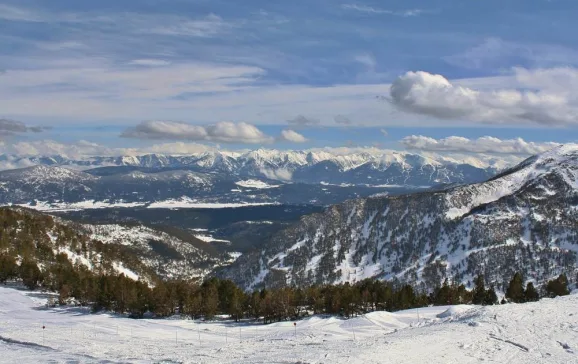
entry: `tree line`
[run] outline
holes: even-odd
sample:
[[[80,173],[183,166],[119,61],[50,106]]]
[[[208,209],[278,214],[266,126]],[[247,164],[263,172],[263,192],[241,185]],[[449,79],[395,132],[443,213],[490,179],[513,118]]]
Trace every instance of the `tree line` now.
[[[57,305],[74,304],[91,307],[94,312],[105,310],[140,318],[147,316],[162,317],[180,315],[197,319],[202,318],[209,320],[223,314],[235,320],[248,319],[261,320],[265,323],[295,319],[312,314],[324,314],[350,317],[378,310],[392,311],[436,305],[472,304],[483,305],[499,304],[498,298],[493,286],[488,286],[481,275],[474,280],[474,287],[470,290],[463,285],[446,280],[429,292],[418,292],[410,285],[367,279],[353,284],[317,285],[306,287],[286,287],[275,289],[261,289],[248,292],[241,289],[231,281],[213,278],[200,282],[192,280],[173,280],[150,283],[130,279],[121,274],[105,274],[92,272],[85,266],[71,263],[65,253],[57,254],[54,262],[40,270],[36,261],[24,258],[20,263],[11,255],[0,253],[0,283],[17,279],[32,290],[40,288],[58,293]],[[518,303],[536,301],[542,297],[553,297],[569,294],[568,279],[564,274],[548,282],[539,292],[531,281],[525,285],[521,274],[517,272],[511,280],[501,303],[514,302]]]

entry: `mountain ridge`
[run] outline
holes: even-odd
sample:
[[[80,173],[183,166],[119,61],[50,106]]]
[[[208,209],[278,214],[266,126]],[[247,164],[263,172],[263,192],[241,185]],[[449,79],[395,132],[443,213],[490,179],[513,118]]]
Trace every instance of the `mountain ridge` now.
[[[249,288],[268,286],[354,282],[366,277],[415,283],[440,284],[446,277],[470,285],[475,274],[484,274],[488,281],[500,285],[505,283],[498,280],[519,271],[531,280],[541,283],[564,270],[569,270],[569,276],[576,280],[578,245],[578,145],[565,145],[525,161],[498,177],[485,182],[408,195],[368,198],[349,201],[327,208],[325,212],[303,217],[300,222],[278,233],[266,247],[259,251],[241,257],[236,263],[219,273],[223,277],[234,279],[240,285]]]
[[[286,151],[262,149],[245,152],[233,152],[215,151],[186,155],[149,154],[133,156],[99,156],[76,159],[63,156],[46,156],[22,157],[10,155],[0,156],[0,160],[10,161],[11,166],[20,165],[24,166],[37,165],[59,166],[84,169],[104,167],[125,166],[154,169],[185,169],[205,173],[218,173],[241,177],[259,177],[285,181],[308,183],[326,182],[331,183],[381,183],[423,185],[457,182],[467,183],[484,180],[513,163],[519,161],[519,157],[495,157],[481,154],[478,157],[424,153],[419,154],[401,151],[368,149],[346,152],[332,152],[325,150]]]

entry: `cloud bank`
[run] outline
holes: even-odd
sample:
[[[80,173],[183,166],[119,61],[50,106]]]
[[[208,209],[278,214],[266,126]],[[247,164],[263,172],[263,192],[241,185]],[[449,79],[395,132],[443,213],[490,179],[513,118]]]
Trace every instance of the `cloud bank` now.
[[[182,122],[172,121],[146,121],[127,129],[121,135],[121,137],[138,139],[161,140],[173,140],[204,141],[226,143],[257,144],[271,143],[274,139],[264,133],[255,126],[247,123],[220,122],[209,125],[194,125]]]
[[[37,126],[30,127],[19,121],[8,119],[1,118],[0,121],[0,136],[8,136],[20,133],[34,132],[35,133],[41,132],[47,129],[47,127],[35,127]]]
[[[419,135],[413,135],[402,138],[401,142],[407,149],[434,152],[455,152],[478,153],[503,154],[532,155],[542,153],[561,144],[550,142],[536,143],[538,142],[527,142],[520,138],[514,139],[501,139],[489,136],[481,137],[477,139],[470,139],[458,136],[452,136],[440,139],[436,139]]]

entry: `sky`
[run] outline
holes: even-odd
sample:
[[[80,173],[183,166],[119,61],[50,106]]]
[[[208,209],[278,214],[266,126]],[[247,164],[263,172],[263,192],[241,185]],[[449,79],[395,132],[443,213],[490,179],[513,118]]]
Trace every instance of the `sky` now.
[[[472,153],[531,154],[578,139],[578,30],[575,19],[578,2],[571,0],[475,1],[443,0],[415,1],[318,1],[127,0],[0,0],[0,153],[24,155],[70,153],[81,155],[134,152],[191,153],[215,147],[234,150],[259,148],[302,149],[325,147],[370,147],[437,152],[459,151]]]

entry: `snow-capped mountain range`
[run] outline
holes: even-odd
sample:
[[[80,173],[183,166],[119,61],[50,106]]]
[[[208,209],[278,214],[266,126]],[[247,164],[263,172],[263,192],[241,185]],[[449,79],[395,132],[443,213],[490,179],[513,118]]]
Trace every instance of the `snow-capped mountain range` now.
[[[275,180],[309,183],[352,184],[382,184],[426,186],[445,183],[481,181],[499,171],[520,161],[520,157],[513,156],[503,157],[484,155],[459,155],[421,154],[386,150],[366,149],[341,152],[320,150],[298,151],[286,151],[259,149],[243,153],[214,151],[183,156],[176,156],[153,154],[137,156],[99,157],[90,157],[82,159],[73,159],[62,156],[45,156],[21,157],[10,155],[0,155],[0,163],[6,170],[16,166],[25,167],[37,165],[58,166],[76,169],[91,169],[99,167],[131,167],[152,170],[174,170],[179,169],[205,173],[215,173],[238,177],[254,177]]]
[[[219,274],[232,279],[247,288],[296,284],[352,282],[367,278],[389,279],[434,286],[447,277],[470,285],[475,275],[484,274],[488,282],[492,282],[502,289],[504,277],[510,277],[517,271],[539,284],[563,271],[573,280],[577,279],[578,229],[578,145],[566,145],[529,159],[485,182],[414,194],[352,200],[329,208],[323,213],[303,217],[300,222],[276,234],[265,247],[252,254],[247,254]]]
[[[479,182],[490,178],[517,158],[501,159],[485,156],[461,158],[437,155],[426,155],[370,149],[347,153],[320,151],[282,151],[261,149],[244,153],[214,152],[183,156],[152,155],[113,157],[95,157],[79,160],[59,156],[18,158],[13,156],[0,156],[0,161],[32,166],[24,168],[0,171],[0,204],[21,204],[43,210],[151,206],[179,207],[238,206],[254,204],[303,204],[326,205],[338,203],[348,199],[370,196],[381,193],[400,193],[449,184],[459,184]]]

